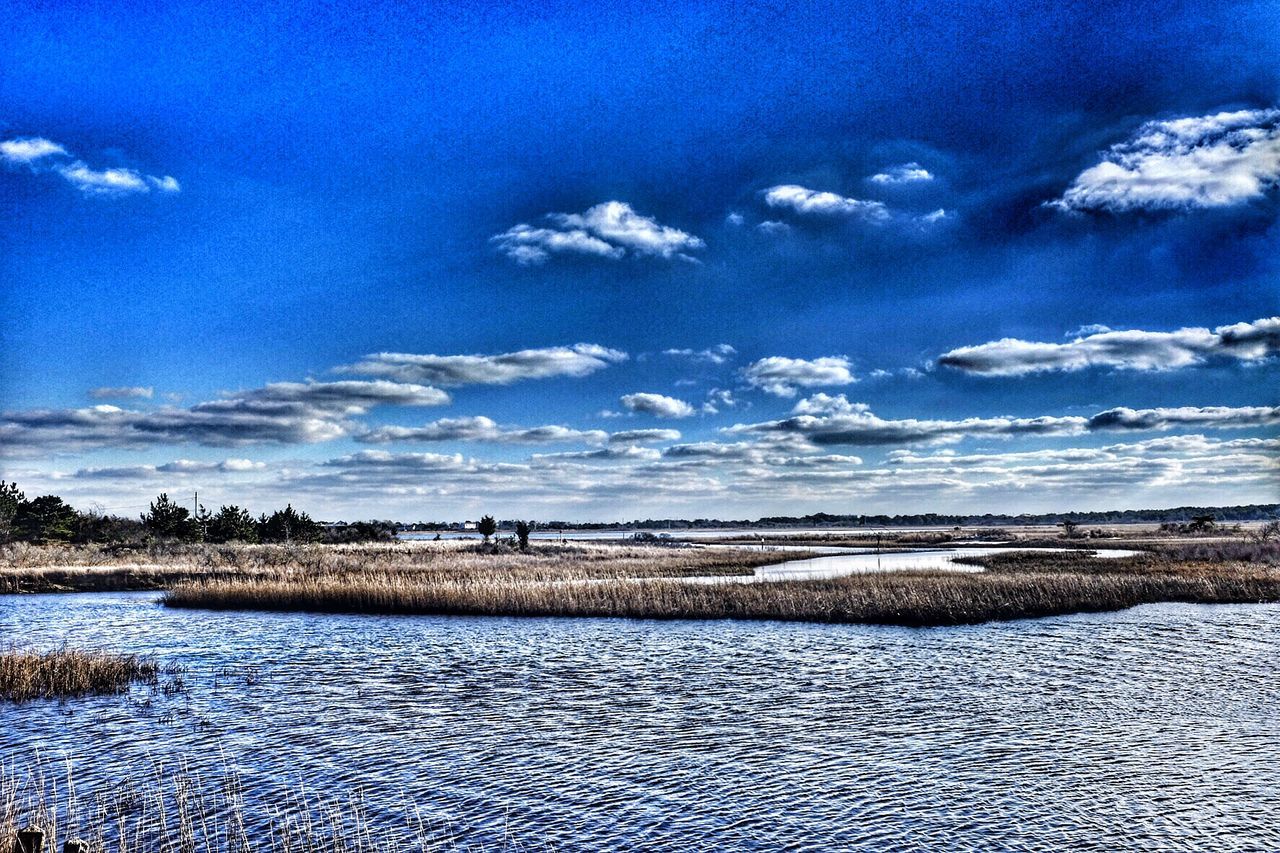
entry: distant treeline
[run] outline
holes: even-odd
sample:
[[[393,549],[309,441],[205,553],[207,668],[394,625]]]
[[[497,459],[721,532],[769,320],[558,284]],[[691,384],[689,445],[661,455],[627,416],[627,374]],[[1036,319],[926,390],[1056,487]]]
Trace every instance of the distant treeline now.
[[[194,512],[176,503],[162,492],[138,519],[77,510],[57,495],[45,495],[28,499],[16,484],[0,481],[0,543],[16,541],[38,544],[62,542],[128,545],[159,541],[169,542],[330,543],[384,541],[393,539],[397,528],[395,522],[379,521],[327,524],[315,521],[305,512],[295,510],[291,505],[255,517],[245,508],[224,505],[215,513],[199,505]]]
[[[765,528],[802,526],[819,527],[948,527],[1058,525],[1068,521],[1078,524],[1185,523],[1200,517],[1210,516],[1218,523],[1273,520],[1280,516],[1280,504],[1257,504],[1238,506],[1187,506],[1163,509],[1025,514],[944,514],[934,513],[882,515],[816,513],[802,516],[772,516],[755,519],[649,519],[610,523],[555,521],[538,522],[541,529],[574,529],[585,530],[635,529]],[[419,529],[443,529],[449,526],[441,523],[437,528],[423,525]],[[505,520],[498,526],[506,528]]]

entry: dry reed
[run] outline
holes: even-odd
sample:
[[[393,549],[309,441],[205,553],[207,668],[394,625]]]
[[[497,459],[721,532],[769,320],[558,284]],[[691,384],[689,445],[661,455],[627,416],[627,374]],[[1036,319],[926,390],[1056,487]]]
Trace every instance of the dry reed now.
[[[530,580],[548,580],[568,576],[604,578],[737,574],[749,574],[753,567],[777,561],[777,554],[716,549],[571,543],[567,544],[538,543],[527,552],[483,546],[464,541],[406,542],[369,545],[202,545],[162,546],[139,550],[116,550],[90,546],[0,546],[0,593],[79,592],[158,590],[192,582],[253,579],[262,581],[375,573],[423,578],[447,578],[482,574]]]
[[[92,853],[267,853],[395,853],[399,851],[449,851],[472,849],[457,842],[454,827],[446,821],[428,817],[406,798],[395,815],[375,823],[359,790],[334,798],[320,797],[301,786],[279,791],[247,791],[237,773],[226,768],[207,778],[183,763],[171,767],[160,763],[97,788],[77,784],[70,760],[62,772],[51,771],[45,762],[37,760],[0,766],[0,851],[13,850],[18,830],[31,825],[45,831],[46,850],[59,850],[70,838],[84,840]],[[509,840],[486,850],[525,849]]]
[[[1146,556],[1124,560],[1102,560],[1076,554],[1006,554],[987,559],[990,570],[978,573],[923,571],[852,575],[833,579],[758,583],[687,583],[671,579],[599,578],[566,574],[542,580],[476,573],[437,578],[370,572],[288,578],[215,580],[180,585],[165,595],[165,604],[176,607],[358,613],[537,616],[586,616],[672,619],[749,619],[935,626],[1116,609],[1163,601],[1216,603],[1280,601],[1280,571],[1254,563],[1186,563]]]
[[[42,698],[58,698],[123,692],[134,682],[156,683],[160,669],[154,661],[134,655],[120,655],[94,651],[83,651],[64,648],[49,652],[16,649],[0,650],[0,700],[19,702]]]

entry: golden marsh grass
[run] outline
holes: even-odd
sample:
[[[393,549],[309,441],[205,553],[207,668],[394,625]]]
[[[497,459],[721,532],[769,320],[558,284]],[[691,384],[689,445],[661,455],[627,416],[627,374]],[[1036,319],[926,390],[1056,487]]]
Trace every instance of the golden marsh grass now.
[[[19,702],[42,698],[59,698],[95,694],[124,692],[134,682],[155,683],[160,670],[154,661],[134,655],[120,655],[63,648],[49,652],[10,648],[0,651],[0,700]]]

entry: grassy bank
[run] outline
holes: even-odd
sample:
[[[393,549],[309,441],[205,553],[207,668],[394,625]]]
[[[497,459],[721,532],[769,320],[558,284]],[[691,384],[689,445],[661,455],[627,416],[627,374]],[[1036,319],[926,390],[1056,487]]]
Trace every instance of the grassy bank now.
[[[20,702],[41,698],[62,698],[93,694],[123,693],[134,682],[156,683],[160,670],[154,661],[133,655],[121,655],[65,649],[43,652],[11,648],[0,652],[0,700]]]
[[[531,580],[486,572],[431,578],[371,572],[294,578],[213,580],[180,585],[165,595],[165,603],[174,607],[361,613],[546,616],[595,616],[673,619],[755,619],[918,626],[938,626],[1115,609],[1156,602],[1234,603],[1280,601],[1280,570],[1270,563],[1230,559],[1190,561],[1156,554],[1108,561],[1077,553],[1023,554],[983,557],[987,570],[978,574],[932,571],[853,575],[834,579],[743,584],[735,583],[691,584],[661,579],[596,578],[566,574],[553,579]]]

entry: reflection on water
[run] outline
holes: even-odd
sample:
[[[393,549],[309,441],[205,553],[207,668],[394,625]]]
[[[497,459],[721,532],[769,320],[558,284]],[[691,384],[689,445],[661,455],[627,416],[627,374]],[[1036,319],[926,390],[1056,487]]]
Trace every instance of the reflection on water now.
[[[915,570],[945,571],[975,573],[984,570],[979,566],[956,562],[957,558],[1016,552],[1062,552],[1080,549],[1050,548],[963,547],[884,553],[873,550],[833,547],[773,546],[772,550],[792,550],[816,552],[824,556],[787,561],[755,568],[752,575],[703,576],[684,578],[685,582],[710,584],[715,583],[748,583],[787,580],[814,580],[852,575]],[[1133,556],[1141,552],[1121,549],[1098,549],[1087,552],[1098,558],[1111,559]],[[751,547],[747,546],[715,546],[720,547]]]
[[[184,755],[199,768],[229,762],[242,771],[250,793],[305,782],[313,790],[365,789],[376,811],[406,794],[431,814],[449,816],[461,840],[497,846],[504,837],[565,850],[793,850],[1079,849],[1280,850],[1280,824],[1273,814],[1280,785],[1280,685],[1274,675],[1280,641],[1280,606],[1146,606],[1119,613],[931,630],[768,623],[300,615],[165,610],[148,594],[0,597],[0,637],[44,647],[61,643],[149,653],[188,665],[191,693],[149,711],[118,697],[0,707],[0,754],[10,760],[33,751],[75,756],[81,781],[105,781],[154,757]]]

